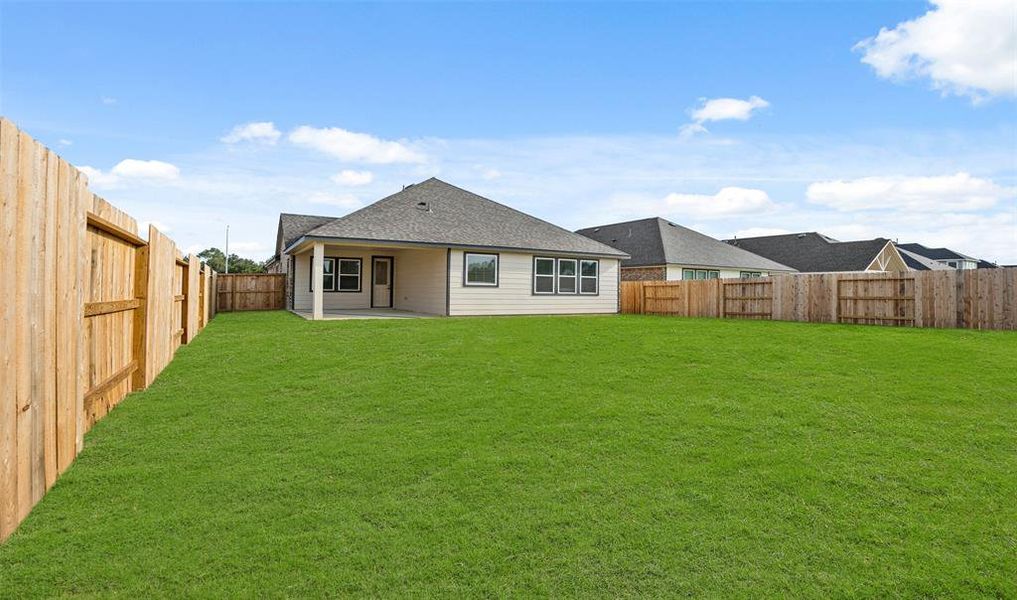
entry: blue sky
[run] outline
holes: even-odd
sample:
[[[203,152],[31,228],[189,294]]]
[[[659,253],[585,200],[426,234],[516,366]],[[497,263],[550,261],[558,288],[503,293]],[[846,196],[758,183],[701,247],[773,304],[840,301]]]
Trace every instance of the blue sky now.
[[[230,223],[234,250],[259,259],[270,255],[279,211],[341,215],[431,174],[570,228],[658,214],[716,236],[816,229],[843,240],[879,236],[943,246],[1017,264],[1017,14],[1007,1],[924,2],[851,2],[456,4],[14,3],[0,6],[2,113],[90,174],[93,189],[141,220],[155,222],[188,250],[221,244],[223,226]]]

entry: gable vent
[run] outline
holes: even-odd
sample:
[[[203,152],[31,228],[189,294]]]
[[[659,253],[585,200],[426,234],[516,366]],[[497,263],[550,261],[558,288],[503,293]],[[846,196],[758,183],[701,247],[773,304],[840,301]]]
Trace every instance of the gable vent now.
[[[425,201],[421,201],[416,204],[416,208],[419,210],[426,212],[431,212],[431,209],[429,203]]]

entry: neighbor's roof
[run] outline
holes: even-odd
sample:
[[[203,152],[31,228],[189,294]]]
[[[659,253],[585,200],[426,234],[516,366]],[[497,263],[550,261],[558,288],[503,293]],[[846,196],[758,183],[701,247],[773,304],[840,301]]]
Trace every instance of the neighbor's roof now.
[[[581,229],[578,233],[617,248],[629,254],[632,258],[623,262],[623,266],[638,266],[672,264],[772,271],[794,271],[791,267],[727,244],[708,236],[658,217]]]
[[[336,217],[282,213],[279,220],[279,226],[277,238],[277,253],[282,251],[289,247],[292,243],[311,230],[335,219]]]
[[[868,267],[889,240],[884,238],[847,242],[840,242],[816,232],[801,233],[725,240],[729,244],[749,251],[790,266],[802,272],[862,271]]]
[[[977,260],[972,257],[956,252],[947,248],[930,248],[918,243],[908,243],[904,244],[896,244],[897,247],[933,260]]]
[[[625,258],[625,253],[552,224],[434,178],[430,178],[343,217],[333,219],[305,233],[307,239],[340,239],[385,242],[418,243],[448,246],[507,249],[606,256]]]
[[[921,255],[910,251],[903,248],[898,245],[897,250],[909,268],[920,271],[925,270],[952,270],[952,268]]]

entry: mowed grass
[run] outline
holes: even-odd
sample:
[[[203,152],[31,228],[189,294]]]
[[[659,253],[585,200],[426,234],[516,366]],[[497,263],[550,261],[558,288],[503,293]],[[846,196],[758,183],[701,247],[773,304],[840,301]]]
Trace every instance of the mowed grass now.
[[[927,596],[1012,597],[1017,595],[1017,334],[625,316],[307,322],[286,313],[222,314],[169,366],[149,390],[129,398],[86,437],[85,451],[0,552],[0,596],[535,596]]]

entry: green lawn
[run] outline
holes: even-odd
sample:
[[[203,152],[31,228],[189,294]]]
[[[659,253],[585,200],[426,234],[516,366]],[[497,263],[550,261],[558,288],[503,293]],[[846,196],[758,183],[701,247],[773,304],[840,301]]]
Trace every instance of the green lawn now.
[[[307,322],[286,313],[220,314],[146,392],[130,397],[87,436],[83,454],[0,551],[0,596],[482,596],[976,596],[1017,597],[1017,334],[625,316]]]

